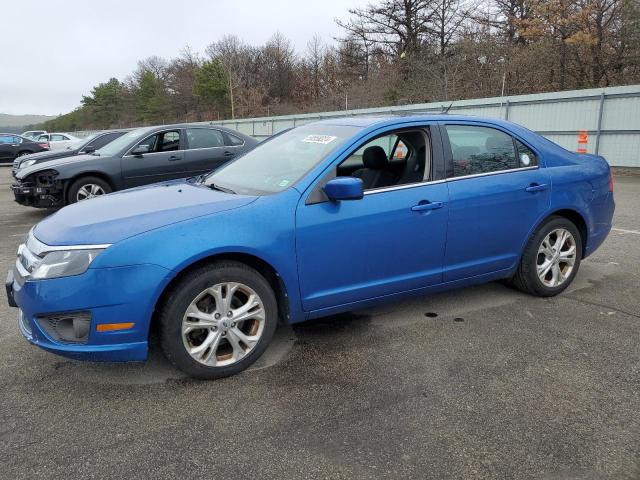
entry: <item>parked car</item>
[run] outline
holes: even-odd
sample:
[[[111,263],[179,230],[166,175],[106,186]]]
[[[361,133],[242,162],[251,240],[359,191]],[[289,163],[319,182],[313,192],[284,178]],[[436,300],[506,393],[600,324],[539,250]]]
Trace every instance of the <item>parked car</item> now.
[[[14,159],[37,152],[42,152],[48,149],[42,144],[16,134],[8,133],[0,133],[0,163],[12,162]]]
[[[218,378],[242,371],[264,352],[279,321],[294,323],[405,298],[504,278],[526,293],[543,297],[558,295],[574,280],[582,259],[592,254],[608,236],[614,211],[613,184],[609,164],[600,156],[573,153],[520,126],[504,121],[460,116],[434,115],[405,117],[333,119],[301,126],[263,143],[235,161],[204,177],[138,188],[70,206],[36,224],[19,250],[15,268],[7,283],[9,303],[18,307],[19,326],[28,341],[49,351],[77,359],[100,361],[144,360],[147,356],[149,331],[157,328],[163,352],[176,367],[196,378]]]
[[[21,134],[21,136],[27,138],[31,140],[36,140],[39,136],[47,133],[47,131],[43,130],[35,130],[33,131],[26,131]]]
[[[27,155],[14,159],[13,172],[14,177],[19,169],[28,167],[51,160],[79,155],[92,153],[128,132],[128,130],[119,130],[115,131],[106,131],[91,135],[71,145],[63,150],[49,151]]]
[[[20,169],[16,174],[16,182],[12,187],[16,201],[20,204],[37,207],[57,207],[91,198],[122,189],[173,179],[199,175],[216,168],[252,148],[258,143],[255,139],[229,129],[198,124],[190,125],[179,125],[143,128],[132,131],[90,154],[55,160]]]
[[[38,136],[37,139],[38,142],[48,142],[50,150],[61,150],[65,149],[71,145],[81,141],[81,139],[77,137],[67,133],[46,133]]]

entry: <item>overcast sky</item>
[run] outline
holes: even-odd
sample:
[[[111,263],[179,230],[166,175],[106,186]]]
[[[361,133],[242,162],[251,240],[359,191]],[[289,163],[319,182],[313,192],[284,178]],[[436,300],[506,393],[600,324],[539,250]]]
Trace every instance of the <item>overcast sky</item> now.
[[[333,18],[348,18],[348,8],[367,5],[368,0],[83,0],[31,0],[25,4],[14,4],[20,13],[12,21],[5,7],[1,22],[3,53],[0,57],[0,113],[19,114],[55,114],[66,113],[77,107],[83,94],[88,94],[93,86],[112,77],[122,79],[134,70],[138,60],[153,55],[169,58],[176,56],[187,45],[202,54],[206,46],[227,34],[235,34],[248,43],[257,45],[265,42],[275,31],[279,31],[292,41],[297,51],[302,51],[316,32],[328,42],[341,33]]]

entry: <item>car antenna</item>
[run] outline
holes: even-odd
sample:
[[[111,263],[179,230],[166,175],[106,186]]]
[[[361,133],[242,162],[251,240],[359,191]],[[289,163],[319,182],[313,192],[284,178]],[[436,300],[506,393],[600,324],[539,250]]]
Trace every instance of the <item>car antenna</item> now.
[[[453,104],[453,101],[449,106],[445,108],[443,104],[441,112],[441,114],[448,114]]]

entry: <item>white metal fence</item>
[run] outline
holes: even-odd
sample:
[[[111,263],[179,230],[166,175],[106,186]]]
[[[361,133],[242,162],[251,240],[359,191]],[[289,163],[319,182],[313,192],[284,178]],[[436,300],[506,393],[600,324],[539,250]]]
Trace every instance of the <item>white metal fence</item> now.
[[[539,133],[570,150],[576,151],[579,130],[585,130],[589,133],[588,152],[602,155],[615,167],[640,167],[640,85],[627,86],[526,95],[455,101],[448,113],[508,119]],[[345,116],[419,112],[436,113],[449,106],[449,101],[433,103],[306,114],[218,121],[212,123],[232,128],[262,140],[282,130],[322,119]]]

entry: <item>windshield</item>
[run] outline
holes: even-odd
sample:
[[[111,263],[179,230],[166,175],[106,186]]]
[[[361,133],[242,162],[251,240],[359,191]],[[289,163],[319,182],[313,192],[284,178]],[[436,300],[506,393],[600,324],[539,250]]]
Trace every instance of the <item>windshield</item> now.
[[[284,190],[295,183],[330,153],[358,131],[361,127],[315,124],[311,124],[293,129],[267,140],[242,156],[206,177],[204,184],[242,194],[255,194],[276,193]]]
[[[76,141],[71,144],[67,147],[67,150],[75,150],[87,145],[93,139],[98,135],[96,134],[92,134],[82,139]]]
[[[140,139],[148,133],[153,127],[147,127],[145,128],[140,128],[132,131],[114,140],[96,151],[95,154],[103,156],[113,156],[118,154],[130,144]]]

